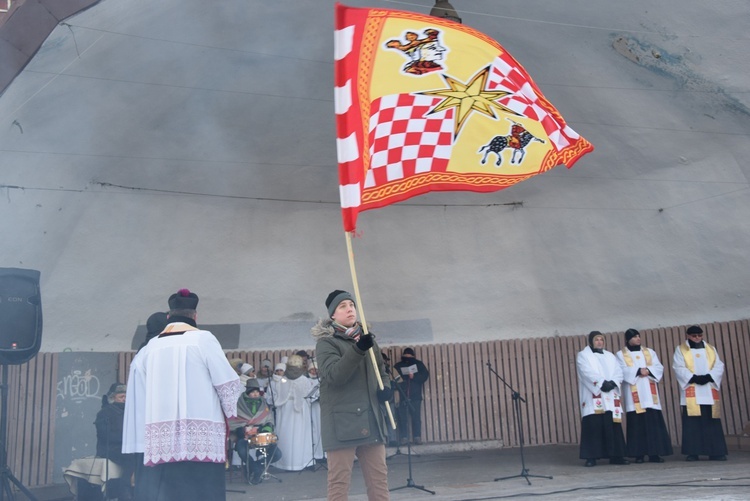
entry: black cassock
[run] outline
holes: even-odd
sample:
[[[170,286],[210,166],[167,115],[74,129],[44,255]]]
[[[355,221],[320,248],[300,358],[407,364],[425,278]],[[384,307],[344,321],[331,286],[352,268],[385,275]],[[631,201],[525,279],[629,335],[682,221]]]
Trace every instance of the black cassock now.
[[[617,423],[613,421],[613,413],[610,411],[600,414],[593,414],[583,417],[581,427],[580,459],[620,458],[625,456],[625,442],[621,423]]]

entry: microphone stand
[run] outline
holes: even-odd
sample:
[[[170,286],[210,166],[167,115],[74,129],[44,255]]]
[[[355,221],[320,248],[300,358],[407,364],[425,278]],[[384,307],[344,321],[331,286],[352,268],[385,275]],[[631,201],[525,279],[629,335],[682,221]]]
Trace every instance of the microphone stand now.
[[[109,416],[106,416],[106,437],[105,472],[104,495],[104,499],[108,501],[109,499],[109,463],[110,443]],[[108,400],[107,405],[111,405]]]
[[[413,488],[435,495],[435,491],[430,490],[421,485],[416,485],[412,477],[411,444],[411,429],[408,424],[410,421],[410,411],[412,407],[411,399],[404,392],[400,385],[396,384],[396,387],[400,395],[402,406],[405,402],[406,412],[406,420],[408,429],[410,430],[409,435],[409,439],[407,443],[407,448],[408,470],[409,475],[407,479],[407,484],[403,486],[390,489],[388,491],[395,491],[407,488]],[[393,455],[401,454],[400,450],[397,450],[397,453]]]
[[[271,407],[274,419],[274,423],[276,423],[276,414],[275,397],[273,389],[273,384],[274,379],[275,371],[271,372],[268,378],[268,386],[267,388],[270,393],[271,397]]]
[[[490,362],[487,362],[488,369],[492,373],[510,390],[514,406],[514,420],[517,429],[520,447],[520,452],[522,469],[520,474],[510,476],[495,478],[494,481],[504,480],[521,477],[525,479],[530,486],[531,483],[528,477],[553,479],[553,476],[535,475],[529,474],[529,470],[525,467],[524,452],[524,439],[522,427],[522,418],[520,402],[526,403],[525,399],[521,397],[519,392],[512,388],[492,367]]]
[[[400,433],[396,430],[397,432],[395,437],[396,441],[396,451],[391,455],[386,457],[386,461],[400,455],[406,455],[401,452],[400,445]],[[391,386],[397,388],[398,392],[402,393],[398,383],[403,380],[398,375],[394,378],[392,372],[393,368],[389,368],[388,374],[391,382]],[[402,401],[406,404],[406,397],[402,397]],[[413,454],[417,457],[421,456],[418,454]],[[399,418],[399,426],[402,420]],[[407,419],[407,427],[409,422]]]

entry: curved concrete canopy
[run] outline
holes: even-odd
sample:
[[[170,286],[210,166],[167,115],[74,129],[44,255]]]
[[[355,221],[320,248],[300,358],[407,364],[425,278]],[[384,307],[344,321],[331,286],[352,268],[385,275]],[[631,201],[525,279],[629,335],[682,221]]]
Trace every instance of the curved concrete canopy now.
[[[225,348],[309,347],[309,325],[325,312],[323,302],[329,290],[352,287],[339,208],[333,109],[333,1],[291,1],[104,0],[55,29],[31,62],[0,97],[0,170],[3,191],[0,266],[40,269],[45,325],[42,350],[128,350],[151,312],[166,308],[166,297],[182,286],[200,294],[199,321],[225,333]],[[710,4],[689,0],[629,3],[454,0],[463,22],[497,39],[521,62],[571,126],[597,147],[571,170],[560,168],[494,194],[439,193],[361,215],[354,250],[366,317],[386,343],[446,342],[574,334],[747,317],[749,235],[750,81],[746,59],[750,46],[746,26],[750,5],[739,0]],[[429,12],[433,2],[357,1],[348,4]]]

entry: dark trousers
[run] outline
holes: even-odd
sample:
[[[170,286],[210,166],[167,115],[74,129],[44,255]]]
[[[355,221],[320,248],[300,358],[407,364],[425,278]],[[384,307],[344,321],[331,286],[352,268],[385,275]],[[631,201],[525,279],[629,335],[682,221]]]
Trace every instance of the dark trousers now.
[[[225,463],[195,462],[185,461],[183,462],[165,463],[151,467],[145,466],[136,473],[136,500],[141,501],[226,501],[225,482]]]
[[[408,425],[411,424],[412,438],[421,438],[421,421],[422,399],[418,400],[404,401],[400,402],[398,415],[399,421],[400,436],[402,439],[409,438],[409,430]]]

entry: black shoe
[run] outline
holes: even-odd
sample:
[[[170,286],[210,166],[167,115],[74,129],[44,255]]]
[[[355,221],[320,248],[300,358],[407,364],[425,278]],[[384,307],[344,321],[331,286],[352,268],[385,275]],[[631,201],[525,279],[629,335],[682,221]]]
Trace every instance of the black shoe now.
[[[643,455],[635,458],[635,462],[636,464],[640,464],[644,463]]]
[[[709,460],[714,461],[726,461],[727,459],[728,458],[724,455],[712,455],[714,456],[709,456]]]
[[[686,457],[686,461],[691,462],[695,461],[699,461],[699,459],[697,455],[689,455]]]
[[[263,469],[262,467],[260,468],[254,468],[251,472],[251,474],[250,483],[254,485],[260,484],[262,481]]]
[[[628,465],[631,463],[630,462],[622,457],[616,457],[618,458],[614,458],[610,459],[610,464],[619,465]]]
[[[584,467],[593,467],[597,465],[596,459],[588,459],[585,463]]]
[[[665,461],[663,458],[658,455],[653,455],[649,456],[649,462],[656,463],[664,463]]]

